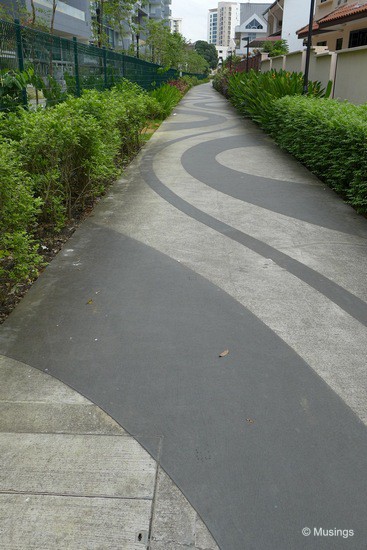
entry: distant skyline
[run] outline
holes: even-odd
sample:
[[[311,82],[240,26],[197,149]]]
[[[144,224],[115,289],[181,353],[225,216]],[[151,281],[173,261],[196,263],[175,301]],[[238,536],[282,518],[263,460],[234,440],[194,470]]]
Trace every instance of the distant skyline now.
[[[214,0],[172,0],[172,13],[173,17],[183,19],[182,33],[186,39],[196,42],[198,40],[207,40],[207,18],[208,10],[217,7],[218,2]],[[238,2],[241,3],[261,3],[266,4],[272,1],[270,0],[255,0],[248,2]]]

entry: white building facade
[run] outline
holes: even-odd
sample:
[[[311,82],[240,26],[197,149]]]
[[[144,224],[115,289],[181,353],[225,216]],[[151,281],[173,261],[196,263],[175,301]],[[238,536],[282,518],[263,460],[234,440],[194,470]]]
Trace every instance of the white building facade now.
[[[182,34],[182,18],[172,18],[170,19],[171,31],[173,33],[178,33]]]
[[[217,46],[227,47],[231,47],[231,40],[233,40],[235,35],[235,27],[239,24],[240,20],[240,8],[239,3],[233,2],[218,2],[218,19],[217,42]]]
[[[207,40],[209,44],[212,44],[217,45],[217,41],[218,19],[218,9],[216,8],[214,9],[210,9],[208,15],[208,27]]]
[[[260,40],[268,35],[268,26],[263,14],[266,9],[270,7],[271,4],[255,3],[246,2],[248,3],[240,3],[240,23],[235,30],[236,55],[241,56],[245,55],[247,52],[247,43],[255,39]],[[249,51],[252,52],[253,48],[250,48]]]
[[[279,33],[282,39],[286,40],[289,48],[289,52],[297,51],[303,49],[303,40],[299,39],[296,32],[307,24],[309,20],[310,5],[310,1],[292,0],[277,0],[267,9],[264,15],[269,25],[269,34],[272,35]]]

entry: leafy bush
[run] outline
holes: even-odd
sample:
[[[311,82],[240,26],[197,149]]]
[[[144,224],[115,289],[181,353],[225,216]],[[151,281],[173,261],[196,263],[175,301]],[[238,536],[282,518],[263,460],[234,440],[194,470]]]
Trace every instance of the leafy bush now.
[[[0,292],[15,282],[23,280],[35,273],[41,261],[37,251],[36,235],[39,228],[57,232],[64,226],[67,220],[104,192],[106,185],[114,179],[121,168],[137,151],[143,142],[142,132],[150,119],[162,119],[168,111],[182,96],[178,90],[168,85],[154,97],[135,84],[123,79],[116,87],[109,91],[99,92],[95,90],[85,91],[80,98],[69,97],[64,101],[49,109],[40,108],[35,111],[27,111],[21,108],[0,114]]]
[[[228,97],[228,83],[230,76],[235,73],[227,67],[225,67],[220,70],[219,69],[212,80],[212,84],[215,89],[219,92],[226,97]]]
[[[228,96],[231,102],[239,111],[242,115],[248,115],[260,124],[264,124],[271,116],[272,104],[275,99],[287,96],[302,95],[303,91],[303,73],[292,73],[284,71],[272,71],[265,73],[260,73],[252,70],[248,73],[236,73],[229,76],[228,81]],[[321,97],[330,92],[323,90],[320,82],[310,82],[308,88],[308,95],[314,97]]]
[[[353,206],[361,213],[367,213],[367,107],[354,105],[347,102],[341,103],[335,100],[327,100],[302,97],[285,97],[273,102],[272,115],[266,123],[265,127],[282,147],[291,153],[331,187],[346,197]]]
[[[172,80],[167,82],[168,85],[173,87],[177,89],[182,95],[182,96],[189,90],[191,86],[187,83],[180,79],[176,80]]]
[[[195,86],[201,83],[202,81],[198,78],[195,76],[193,76],[185,75],[181,77],[180,80],[186,83],[189,87]]]
[[[159,102],[162,108],[162,112],[164,117],[169,116],[173,109],[175,107],[182,97],[182,93],[176,88],[167,84],[165,84],[150,93],[151,96]]]
[[[287,54],[289,50],[288,45],[286,40],[282,39],[272,42],[268,41],[263,43],[261,47],[261,50],[268,53],[269,57],[274,57]]]
[[[35,199],[33,195],[33,181],[21,168],[19,154],[15,146],[3,141],[0,145],[0,231],[0,300],[4,292],[4,289],[14,281],[25,278],[40,265],[40,258],[37,252],[37,247],[31,235],[41,203],[40,199]]]
[[[22,104],[22,90],[25,88],[29,81],[29,74],[26,72],[21,72],[8,69],[2,69],[0,72],[0,111],[11,111]]]
[[[284,71],[263,73],[251,71],[247,74],[232,74],[222,71],[214,80],[213,86],[221,92],[227,85],[227,93],[232,103],[242,115],[249,116],[270,133],[280,146],[292,154],[328,185],[341,194],[361,213],[367,213],[367,105],[356,106],[347,102],[342,103],[335,100],[326,99],[330,93],[330,82],[325,92],[319,82],[310,82],[307,96],[302,95],[303,85],[303,73],[288,73]]]
[[[64,225],[67,218],[72,216],[74,210],[83,208],[86,202],[103,193],[106,184],[113,180],[117,173],[117,169],[140,148],[141,142],[140,138],[141,130],[146,126],[146,119],[163,113],[159,103],[136,85],[128,82],[124,82],[110,92],[87,91],[79,98],[71,98],[51,109],[28,112],[21,110],[6,117],[0,118],[0,135],[18,142],[19,149],[22,153],[22,166],[32,178],[36,195],[42,199],[42,207],[40,221],[58,230]]]

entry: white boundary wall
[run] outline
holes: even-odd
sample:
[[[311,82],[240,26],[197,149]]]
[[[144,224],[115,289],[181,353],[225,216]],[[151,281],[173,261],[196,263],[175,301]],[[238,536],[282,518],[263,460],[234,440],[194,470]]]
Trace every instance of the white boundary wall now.
[[[320,81],[325,88],[330,80],[334,83],[332,97],[343,100],[347,100],[353,103],[358,104],[367,103],[367,46],[362,47],[342,50],[335,52],[331,52],[322,48],[314,48],[311,54],[309,79]],[[282,69],[292,72],[304,72],[306,55],[306,51],[304,50],[285,55],[267,59],[261,62],[261,71],[265,72],[271,69],[279,70]]]

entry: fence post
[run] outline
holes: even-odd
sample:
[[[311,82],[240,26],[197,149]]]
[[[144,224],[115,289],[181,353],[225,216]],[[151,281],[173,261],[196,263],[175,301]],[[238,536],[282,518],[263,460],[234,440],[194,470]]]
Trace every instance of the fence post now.
[[[23,48],[20,21],[17,19],[14,20],[16,35],[17,48],[18,58],[18,63],[19,69],[22,73],[24,70],[24,55]],[[22,102],[24,107],[28,108],[28,101],[26,88],[23,88],[21,94],[22,92]]]
[[[73,36],[74,59],[74,63],[75,81],[76,88],[75,91],[75,95],[80,98],[80,87],[79,70],[78,51],[78,47],[77,38]]]
[[[105,46],[103,46],[103,63],[104,81],[104,85],[105,89],[108,89],[107,69],[107,51]]]

